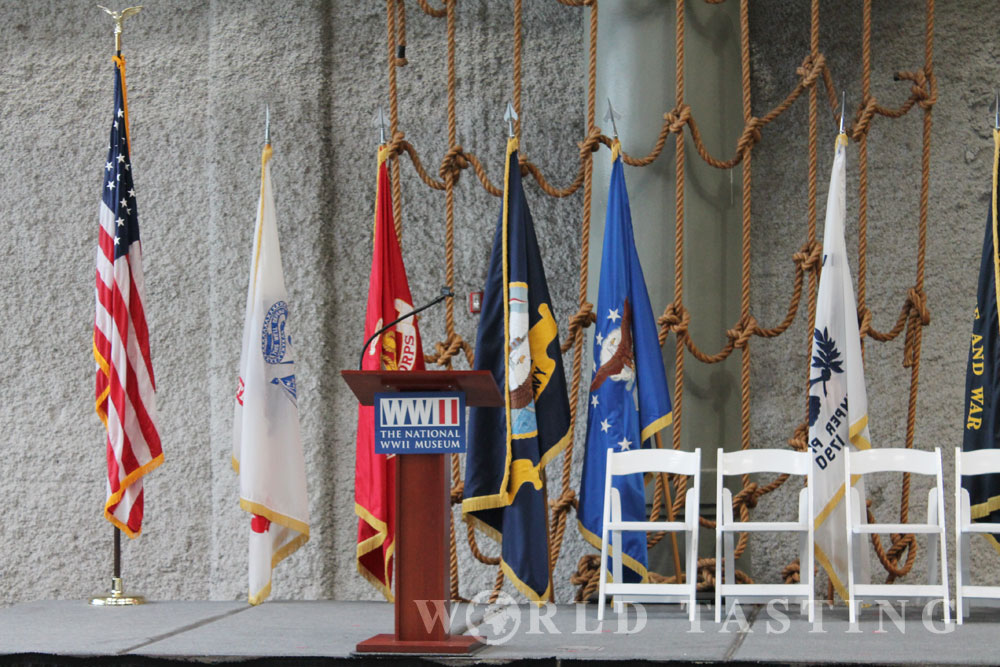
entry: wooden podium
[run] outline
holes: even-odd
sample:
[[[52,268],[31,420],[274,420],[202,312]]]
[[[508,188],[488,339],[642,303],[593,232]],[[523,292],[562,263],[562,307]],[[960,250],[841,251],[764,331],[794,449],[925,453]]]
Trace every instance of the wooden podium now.
[[[393,457],[396,465],[395,633],[378,634],[358,644],[355,651],[366,653],[405,653],[468,654],[482,645],[475,637],[449,634],[449,554],[450,482],[445,454],[401,454]],[[465,391],[467,406],[503,406],[503,397],[490,371],[361,371],[345,370],[340,373],[362,405],[374,405],[374,394],[384,392],[430,392]],[[439,618],[434,604],[443,603],[444,623],[436,622],[428,629],[416,601],[422,601],[430,618]]]

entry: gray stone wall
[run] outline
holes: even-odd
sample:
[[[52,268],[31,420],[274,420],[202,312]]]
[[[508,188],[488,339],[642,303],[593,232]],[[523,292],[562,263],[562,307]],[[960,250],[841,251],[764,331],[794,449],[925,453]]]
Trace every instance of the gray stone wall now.
[[[954,448],[961,445],[965,373],[982,237],[989,203],[992,119],[988,110],[996,83],[998,40],[990,26],[990,8],[974,1],[937,4],[934,55],[939,97],[933,113],[925,288],[932,321],[923,334],[914,447],[926,450],[940,447],[944,456],[949,555],[954,577],[953,511]],[[922,113],[918,108],[899,121],[876,117],[869,134],[868,251],[867,299],[875,328],[889,331],[916,276],[917,222],[919,201]],[[753,310],[763,326],[773,326],[782,319],[791,293],[792,255],[806,240],[808,104],[804,98],[766,130],[754,154]],[[802,384],[808,364],[808,331],[801,311],[791,331],[778,339],[754,344],[752,370],[752,436],[754,446],[782,446],[803,413]],[[755,115],[762,115],[780,102],[798,79],[795,70],[809,51],[809,3],[757,2],[751,4],[751,33]],[[924,2],[872,3],[872,92],[884,106],[896,107],[909,96],[911,83],[893,81],[895,71],[920,69],[924,60]],[[902,447],[905,441],[910,370],[902,367],[902,336],[892,343],[869,342],[866,346],[866,375],[872,445],[878,447]],[[838,87],[847,91],[848,108],[853,112],[861,100],[861,2],[822,4],[821,47]],[[852,143],[848,150],[848,220],[846,237],[855,286],[858,282],[858,147]],[[782,567],[794,557],[792,544],[771,545],[765,540],[751,540],[751,552],[760,580],[778,581]],[[900,510],[901,477],[889,474],[868,485],[873,510],[881,521],[894,521]],[[829,114],[823,114],[820,123],[818,236],[820,241],[836,128]],[[973,540],[973,568],[981,583],[1000,582],[1000,561],[985,541]],[[914,478],[910,504],[910,520],[925,520],[928,480]],[[918,536],[919,550],[910,581],[920,583],[926,575],[926,538]],[[792,500],[791,489],[785,489],[760,509],[773,514]],[[872,576],[883,581],[885,572],[872,556]]]
[[[384,2],[156,2],[126,23],[123,50],[127,63],[133,159],[148,292],[148,308],[165,464],[146,478],[146,514],[141,538],[124,544],[124,575],[129,588],[157,599],[241,599],[246,596],[247,517],[237,504],[237,479],[230,466],[232,403],[259,181],[264,102],[271,105],[274,183],[285,272],[299,357],[300,414],[308,473],[312,539],[275,572],[273,598],[378,598],[356,572],[353,468],[356,403],[337,373],[354,365],[362,334],[374,206],[377,133],[370,120],[377,104],[388,105]],[[93,410],[93,282],[100,181],[112,104],[112,21],[90,3],[49,2],[0,4],[8,26],[0,43],[0,128],[6,140],[2,194],[6,216],[0,284],[11,324],[2,332],[7,380],[0,385],[5,450],[0,465],[1,494],[10,508],[0,530],[7,548],[0,560],[3,603],[33,598],[81,598],[105,589],[110,575],[112,529],[100,515],[105,494],[103,430]],[[526,2],[524,21],[523,150],[558,185],[576,175],[577,141],[583,134],[584,67],[580,9]],[[506,130],[501,114],[512,93],[511,3],[472,2],[460,8],[458,26],[459,142],[481,157],[493,181],[502,183]],[[407,2],[408,65],[399,71],[400,126],[434,175],[447,147],[445,25]],[[415,301],[427,300],[444,284],[444,196],[426,187],[403,160],[403,252]],[[551,200],[532,181],[528,187],[560,322],[575,310],[581,197]],[[481,284],[500,202],[482,189],[470,170],[456,191],[456,291],[462,295]],[[473,563],[462,548],[463,592],[468,596],[492,583],[493,570]],[[421,321],[427,345],[443,338],[442,309]],[[464,311],[464,296],[456,309],[458,331],[474,342],[476,321]],[[560,599],[569,597],[567,578],[578,557],[570,552],[559,565]]]
[[[128,588],[156,599],[242,599],[246,594],[246,515],[237,507],[237,480],[229,465],[233,394],[258,184],[264,102],[272,107],[273,174],[286,279],[299,355],[300,410],[309,481],[312,540],[275,572],[273,598],[375,599],[378,595],[356,573],[354,562],[353,465],[355,403],[337,373],[353,366],[362,331],[374,196],[376,134],[369,121],[376,105],[388,103],[383,2],[154,2],[125,28],[133,157],[145,259],[150,329],[166,463],[147,478],[145,534],[123,548]],[[0,135],[3,139],[1,297],[8,321],[1,334],[6,379],[0,386],[3,434],[0,487],[7,510],[0,524],[0,604],[34,598],[80,598],[105,590],[110,570],[112,529],[100,516],[105,490],[102,428],[93,411],[93,365],[90,349],[97,206],[112,95],[112,22],[88,2],[0,2],[7,25],[0,43]],[[999,51],[988,7],[970,0],[938,6],[935,64],[940,86],[933,140],[926,285],[933,323],[925,330],[916,446],[944,448],[950,472],[950,450],[960,442],[965,353],[987,194],[990,147],[987,111]],[[585,10],[525,2],[522,149],[555,184],[567,184],[576,173],[577,146],[585,131]],[[900,121],[876,120],[870,139],[869,300],[877,327],[888,328],[913,278],[921,121],[915,113]],[[765,325],[780,319],[790,289],[791,255],[805,239],[805,103],[766,129],[754,158],[753,311]],[[458,28],[459,144],[481,157],[494,183],[502,179],[504,102],[511,96],[511,2],[460,2]],[[445,24],[407,2],[407,65],[398,72],[401,128],[433,173],[447,147]],[[799,417],[808,343],[801,315],[792,334],[753,346],[753,445],[781,447]],[[755,115],[773,106],[796,81],[795,70],[808,50],[808,4],[764,1],[751,3]],[[444,281],[444,196],[426,187],[403,160],[403,251],[415,300],[432,297]],[[526,181],[562,335],[576,304],[581,196],[552,200]],[[884,102],[902,99],[909,89],[890,74],[922,63],[922,2],[876,3],[873,89]],[[456,191],[456,293],[464,294],[481,283],[499,203],[466,171]],[[869,345],[868,384],[875,446],[902,444],[908,372],[900,367],[900,343]],[[821,44],[837,80],[856,104],[860,88],[860,3],[826,3]],[[572,598],[568,578],[585,549],[572,526],[555,572],[557,601]],[[474,562],[460,538],[462,593],[467,597],[492,584],[493,570]],[[753,541],[754,575],[773,580],[792,553]],[[820,134],[820,223],[835,129],[831,121]],[[898,507],[898,482],[889,479],[872,494],[881,517]],[[427,345],[443,338],[443,312],[421,321]],[[458,306],[457,327],[466,340],[474,340],[476,321]],[[850,211],[856,210],[857,153],[849,153]],[[995,570],[993,551],[977,551],[975,566]],[[847,243],[855,247],[856,225],[850,223]]]

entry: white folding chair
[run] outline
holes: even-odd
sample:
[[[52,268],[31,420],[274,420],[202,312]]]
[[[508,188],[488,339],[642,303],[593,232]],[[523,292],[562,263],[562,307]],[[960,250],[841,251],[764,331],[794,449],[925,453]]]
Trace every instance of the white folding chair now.
[[[845,478],[849,480],[856,476],[879,472],[903,472],[933,476],[937,484],[928,492],[927,523],[886,523],[868,524],[866,509],[856,488],[852,485],[844,497],[847,521],[849,621],[855,623],[860,598],[940,598],[943,603],[944,623],[950,623],[949,596],[947,574],[947,559],[943,495],[944,491],[940,448],[935,448],[933,452],[902,448],[875,448],[853,452],[845,447]],[[928,584],[856,584],[855,579],[866,553],[860,548],[871,534],[909,534],[928,534]],[[935,567],[939,550],[941,584],[937,583]]]
[[[972,523],[970,494],[962,485],[962,477],[986,474],[1000,474],[1000,450],[992,449],[964,452],[959,448],[955,448],[955,489],[956,495],[955,510],[956,556],[956,608],[957,624],[962,625],[964,616],[969,612],[967,598],[980,599],[1000,599],[1000,586],[981,586],[971,585],[969,561],[971,546],[971,535],[976,534],[1000,534],[1000,523]]]
[[[726,597],[727,614],[733,604],[746,600],[755,602],[776,599],[784,599],[800,602],[800,613],[804,609],[811,623],[814,617],[814,587],[812,461],[807,453],[784,449],[759,449],[725,452],[720,448],[717,453],[715,619],[717,623],[721,621],[721,598]],[[734,534],[743,532],[790,532],[799,534],[800,568],[800,584],[736,584]],[[724,476],[758,473],[763,472],[799,475],[805,477],[805,485],[799,495],[798,517],[796,521],[757,521],[743,522],[734,520],[732,492],[724,485]],[[724,554],[726,567],[722,568]]]
[[[607,455],[603,518],[598,620],[603,620],[606,595],[614,595],[615,612],[623,613],[625,602],[651,602],[684,603],[688,605],[689,618],[693,623],[696,614],[697,548],[699,523],[700,449],[688,452],[665,449],[647,449],[619,452],[609,449]],[[686,578],[683,583],[666,584],[656,583],[624,583],[622,559],[622,531],[671,531],[684,533]],[[618,490],[611,485],[614,476],[649,472],[685,475],[694,477],[685,497],[685,516],[683,521],[622,521],[621,499]],[[609,532],[611,536],[612,581],[608,583],[605,571],[609,548]]]

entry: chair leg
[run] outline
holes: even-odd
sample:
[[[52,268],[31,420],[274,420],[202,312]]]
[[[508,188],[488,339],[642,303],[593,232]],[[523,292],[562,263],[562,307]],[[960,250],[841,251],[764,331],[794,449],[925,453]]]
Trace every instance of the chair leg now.
[[[939,475],[938,485],[930,490],[928,494],[928,523],[938,524],[938,535],[936,540],[931,536],[928,551],[929,581],[932,585],[937,583],[937,571],[934,566],[940,567],[940,582],[943,619],[946,625],[950,623],[950,612],[948,582],[946,536],[944,520],[943,497],[938,495],[943,493],[943,486]],[[936,557],[939,561],[935,562]]]
[[[608,532],[606,528],[602,532],[601,557],[599,568],[599,593],[597,617],[599,621],[603,621],[605,605],[606,605],[606,571],[608,544]]]
[[[929,585],[934,586],[939,585],[938,565],[939,551],[938,543],[937,539],[932,536],[928,539],[927,554],[927,580]],[[931,489],[928,495],[927,522],[930,524],[938,523],[936,496],[936,489]],[[938,598],[929,596],[921,600],[925,605]]]
[[[868,536],[862,535],[855,535],[853,542],[849,547],[848,552],[849,556],[848,569],[849,619],[849,623],[855,623],[860,612],[861,602],[855,598],[854,593],[855,581],[861,559],[864,555],[861,545],[863,539]]]
[[[955,608],[957,625],[962,625],[964,616],[962,587],[963,585],[962,566],[963,556],[963,539],[960,522],[961,518],[960,511],[956,511],[955,541],[956,547],[956,604]]]
[[[688,616],[691,623],[695,622],[695,615],[697,611],[696,593],[697,579],[697,573],[695,570],[697,542],[697,523],[694,530],[687,532],[685,541],[686,547],[686,557],[685,570],[686,582],[689,588],[688,605]]]
[[[848,601],[849,623],[853,625],[857,620],[857,610],[855,606],[854,585],[854,572],[855,564],[857,560],[855,550],[856,547],[853,530],[854,520],[853,512],[855,512],[851,502],[846,508],[847,518],[846,525],[847,549]],[[853,500],[853,498],[848,498],[848,496],[854,493],[854,489],[848,485],[845,495],[845,500]]]
[[[960,533],[960,537],[957,541],[957,548],[961,549],[961,553],[957,555],[958,560],[957,575],[959,578],[956,585],[957,597],[957,605],[956,610],[958,617],[958,621],[961,625],[964,616],[968,616],[971,612],[969,601],[963,597],[962,587],[969,585],[971,581],[970,564],[971,536],[966,533]]]
[[[945,624],[950,624],[951,620],[950,615],[949,589],[948,580],[946,539],[945,534],[945,528],[942,520],[941,531],[939,535],[940,547],[940,566],[942,586],[942,593],[943,615]]]
[[[955,609],[958,625],[962,625],[965,612],[964,608],[962,587],[965,580],[963,576],[963,534],[962,529],[963,519],[962,454],[961,447],[956,447],[954,455],[955,473],[954,519],[956,567],[956,604]]]
[[[623,542],[622,531],[618,530],[612,530],[612,549],[613,553],[612,562],[612,578],[615,583],[624,583],[623,576]],[[618,600],[621,596],[617,595],[613,597],[613,606],[616,614],[621,615],[624,610],[624,604]]]
[[[714,602],[715,612],[715,623],[721,623],[721,592],[723,571],[722,550],[722,531],[717,527],[716,534],[715,557],[715,598]]]
[[[725,569],[724,573],[725,583],[728,586],[735,586],[736,582],[735,573],[735,551],[734,547],[735,541],[735,537],[732,532],[728,532],[723,535],[725,557]],[[727,596],[725,604],[727,617],[732,610],[734,604],[738,603],[738,598],[735,596]]]
[[[938,580],[937,567],[938,547],[937,540],[933,539],[928,539],[928,553],[927,557],[928,567],[928,583],[931,585],[938,585]],[[931,489],[928,494],[927,521],[930,524],[938,524],[937,512],[936,489]]]
[[[799,551],[800,583],[807,583],[808,579],[805,572],[807,565],[807,557],[808,533],[800,533],[799,538]],[[808,614],[810,622],[812,621],[812,612],[811,595],[806,599],[801,601],[800,606],[800,615]]]

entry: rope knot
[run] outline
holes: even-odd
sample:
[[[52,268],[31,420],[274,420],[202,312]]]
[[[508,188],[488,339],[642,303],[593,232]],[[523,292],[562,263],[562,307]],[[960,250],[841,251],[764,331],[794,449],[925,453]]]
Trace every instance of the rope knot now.
[[[747,347],[749,340],[758,330],[758,324],[755,318],[751,315],[741,319],[734,328],[727,330],[726,335],[732,343],[733,347],[739,349],[744,349]]]
[[[585,301],[581,303],[579,311],[570,318],[567,338],[561,347],[563,354],[570,349],[581,331],[589,326],[596,321],[596,316],[593,312],[594,307],[592,303]]]
[[[859,304],[857,313],[859,328],[859,335],[862,337],[868,336],[871,331],[871,323],[872,315],[870,310],[865,306],[860,306]]]
[[[926,109],[930,108],[936,101],[936,97],[931,80],[923,68],[912,72],[906,71],[897,72],[895,76],[895,80],[907,80],[912,82],[911,89],[911,97],[921,108]]]
[[[690,314],[682,303],[670,303],[666,307],[662,316],[658,318],[657,322],[660,328],[658,337],[661,345],[663,344],[670,332],[674,332],[679,336],[684,335],[687,331],[690,321]]]
[[[469,163],[465,156],[461,145],[455,145],[448,150],[443,158],[439,171],[439,176],[446,181],[451,177],[453,183],[457,181],[461,171],[469,167]]]
[[[596,127],[591,127],[586,138],[581,142],[578,143],[579,153],[581,160],[586,160],[590,153],[598,151],[602,142],[602,137],[600,129]]]
[[[664,119],[668,122],[669,133],[680,134],[683,130],[685,125],[690,121],[691,115],[691,110],[690,106],[685,104],[670,111],[664,114]]]
[[[463,498],[464,492],[464,482],[460,481],[451,488],[450,497],[450,501],[452,505],[461,504]]]
[[[930,314],[927,305],[927,300],[926,295],[923,291],[913,287],[908,290],[907,297],[907,304],[909,308],[911,316],[919,319],[921,324],[926,327],[930,322]]]
[[[782,571],[782,578],[786,584],[798,583],[801,581],[800,574],[800,564],[798,558],[785,567]]]
[[[576,329],[589,327],[592,323],[596,322],[596,316],[593,312],[593,304],[586,301],[582,303],[578,312],[571,317],[569,325],[570,329]]]
[[[822,261],[822,244],[814,240],[806,242],[799,251],[793,254],[793,260],[799,269],[805,274],[818,269]]]
[[[807,88],[813,85],[822,73],[825,66],[825,57],[818,52],[814,58],[812,54],[808,54],[803,60],[801,65],[796,69],[796,73],[801,79],[800,84],[803,88]]]
[[[796,427],[792,435],[787,441],[790,447],[797,451],[806,451],[808,446],[808,427],[806,422],[801,422]]]
[[[554,514],[566,513],[571,508],[575,510],[578,506],[578,501],[575,492],[572,488],[566,488],[557,500],[550,500],[550,506]]]
[[[578,563],[577,569],[570,577],[571,585],[579,587],[575,597],[577,602],[586,601],[597,596],[602,571],[599,554],[589,554],[582,557]]]
[[[451,363],[452,358],[457,355],[460,350],[464,352],[471,368],[472,347],[458,334],[453,332],[443,341],[437,342],[434,346],[435,353],[425,355],[425,363],[449,367]]]
[[[877,100],[873,97],[869,97],[865,102],[865,104],[860,114],[854,122],[852,132],[852,140],[859,141],[861,137],[867,135],[871,121],[877,111],[878,105]]]
[[[904,342],[904,357],[903,364],[904,368],[911,368],[919,364],[919,356],[917,350],[917,333],[920,327],[930,323],[930,315],[926,300],[926,293],[912,286],[908,291],[906,301],[906,307],[908,311],[906,319],[906,332]]]
[[[737,149],[737,153],[741,155],[746,155],[752,148],[757,143],[761,140],[761,134],[760,129],[763,125],[761,119],[754,117],[750,117],[746,122],[743,132],[738,140]]]
[[[388,146],[389,156],[395,157],[401,154],[405,149],[405,145],[404,132],[398,131],[393,134]]]

